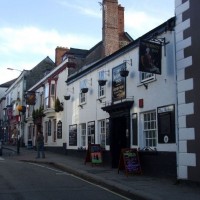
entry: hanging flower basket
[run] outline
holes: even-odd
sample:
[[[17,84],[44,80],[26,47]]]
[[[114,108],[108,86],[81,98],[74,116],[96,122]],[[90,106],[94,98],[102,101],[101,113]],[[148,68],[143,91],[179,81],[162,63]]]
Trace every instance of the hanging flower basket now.
[[[18,105],[17,108],[18,111],[24,113],[26,112],[26,107],[21,105]]]
[[[129,71],[127,70],[121,70],[120,73],[121,77],[127,77],[129,75]]]
[[[107,80],[98,80],[99,86],[104,86],[106,84]]]
[[[68,96],[64,96],[65,101],[66,100],[69,100],[70,99],[70,95],[66,95]]]
[[[83,93],[87,93],[88,92],[88,88],[82,88],[81,91]]]

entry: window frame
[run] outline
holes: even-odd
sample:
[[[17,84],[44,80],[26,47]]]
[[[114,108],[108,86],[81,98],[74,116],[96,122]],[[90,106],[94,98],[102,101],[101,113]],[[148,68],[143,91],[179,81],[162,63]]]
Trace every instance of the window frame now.
[[[156,148],[158,143],[157,127],[157,123],[156,110],[151,110],[153,111],[150,111],[143,113],[143,130],[144,144],[143,146],[148,148],[148,147],[152,148]]]
[[[140,72],[140,82],[142,83],[152,81],[156,79],[156,75],[152,73],[146,72]],[[142,77],[145,76],[144,78]],[[148,76],[149,75],[151,76]]]
[[[80,146],[84,148],[86,147],[86,143],[87,133],[87,128],[86,123],[81,123],[80,125],[79,123],[80,137]],[[83,127],[84,126],[86,127]]]

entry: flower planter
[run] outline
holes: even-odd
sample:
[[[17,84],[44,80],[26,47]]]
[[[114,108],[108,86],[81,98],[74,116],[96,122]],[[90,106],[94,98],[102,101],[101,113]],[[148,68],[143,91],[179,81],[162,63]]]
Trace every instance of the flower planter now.
[[[81,91],[83,93],[87,93],[88,92],[88,88],[82,88]]]
[[[127,70],[122,70],[121,69],[120,74],[122,77],[127,77],[129,75],[129,71]]]
[[[64,96],[65,101],[66,100],[69,100],[70,99],[70,95],[66,95],[68,96]]]
[[[26,111],[26,107],[21,105],[18,105],[17,108],[19,112],[25,113]]]
[[[104,86],[106,84],[107,80],[98,80],[99,86]]]

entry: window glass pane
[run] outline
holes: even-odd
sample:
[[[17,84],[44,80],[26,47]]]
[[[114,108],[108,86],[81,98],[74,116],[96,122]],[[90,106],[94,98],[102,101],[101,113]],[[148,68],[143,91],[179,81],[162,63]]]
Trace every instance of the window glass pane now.
[[[82,124],[80,124],[80,128],[81,142],[80,143],[81,147],[85,147],[86,145],[86,124],[84,123]]]
[[[155,111],[151,111],[153,112],[144,113],[144,131],[145,143],[147,147],[155,147],[157,143],[157,135],[156,118],[156,113]]]
[[[105,71],[99,71],[99,80],[104,80],[105,78]]]
[[[54,95],[55,93],[55,84],[51,84],[51,95]]]

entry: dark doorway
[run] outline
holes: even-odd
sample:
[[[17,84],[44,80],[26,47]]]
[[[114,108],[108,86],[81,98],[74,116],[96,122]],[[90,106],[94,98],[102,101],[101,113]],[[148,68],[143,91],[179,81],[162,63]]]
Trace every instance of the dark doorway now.
[[[129,132],[129,127],[127,127],[127,118],[125,117],[120,117],[116,118],[112,118],[111,121],[111,149],[112,167],[114,168],[118,167],[119,160],[120,154],[122,148],[128,148],[129,146],[129,135],[127,132],[127,131]]]
[[[120,152],[122,148],[130,148],[130,109],[133,105],[134,102],[132,100],[128,101],[129,100],[116,104],[111,104],[101,108],[110,114],[110,147],[111,159],[111,163],[113,168],[117,168],[119,163]]]

